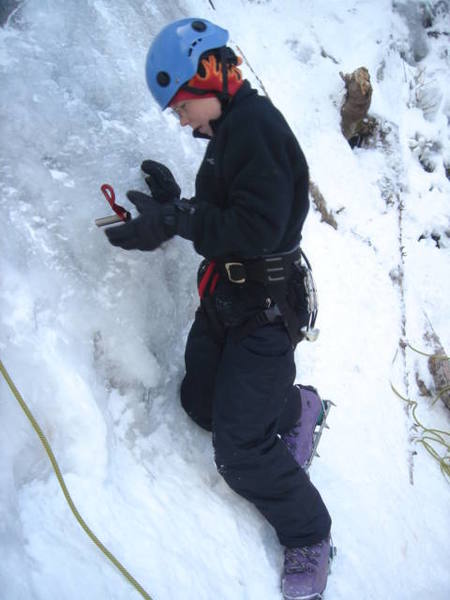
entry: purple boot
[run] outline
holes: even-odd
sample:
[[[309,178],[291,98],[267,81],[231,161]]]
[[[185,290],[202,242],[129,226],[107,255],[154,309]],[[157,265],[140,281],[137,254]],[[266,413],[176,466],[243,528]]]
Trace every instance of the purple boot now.
[[[315,545],[296,548],[285,548],[285,555],[284,570],[282,582],[282,591],[284,600],[320,600],[325,589],[329,571],[329,567],[332,556],[332,547],[330,535],[328,537]]]
[[[298,464],[306,471],[309,467],[313,458],[314,440],[314,435],[316,426],[322,424],[327,413],[329,406],[323,402],[315,389],[311,386],[307,386],[297,385],[301,399],[301,414],[299,419],[295,426],[288,432],[280,436],[285,443]]]

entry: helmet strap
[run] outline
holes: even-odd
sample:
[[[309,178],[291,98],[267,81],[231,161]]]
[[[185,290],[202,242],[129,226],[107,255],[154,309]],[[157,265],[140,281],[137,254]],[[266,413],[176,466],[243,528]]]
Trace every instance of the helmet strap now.
[[[224,46],[220,48],[220,60],[222,68],[222,72],[223,84],[222,93],[225,98],[229,98],[228,89],[228,64],[226,47]]]

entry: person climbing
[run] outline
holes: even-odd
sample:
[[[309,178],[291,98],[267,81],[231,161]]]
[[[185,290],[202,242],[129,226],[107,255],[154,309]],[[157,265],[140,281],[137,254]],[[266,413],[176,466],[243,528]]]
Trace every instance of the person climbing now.
[[[131,190],[126,194],[140,214],[127,223],[105,229],[110,243],[127,250],[153,251],[176,234],[192,242],[203,259],[198,270],[199,306],[186,342],[185,359],[186,370],[180,392],[182,407],[199,426],[211,432],[217,469],[231,488],[254,505],[274,528],[286,552],[281,587],[286,599],[320,599],[326,586],[331,548],[331,518],[320,495],[307,474],[318,424],[326,418],[326,407],[314,388],[295,385],[294,349],[297,343],[311,334],[313,322],[306,266],[300,246],[301,232],[309,207],[308,190],[309,182],[308,167],[303,152],[282,114],[244,79],[239,66],[242,61],[227,44],[229,32],[203,18],[186,18],[165,26],[152,42],[147,56],[146,77],[151,94],[162,109],[171,108],[178,117],[182,127],[191,126],[194,136],[208,140],[205,155],[195,179],[195,196],[188,200],[181,197],[181,191],[168,167],[151,159],[141,163],[151,195]]]

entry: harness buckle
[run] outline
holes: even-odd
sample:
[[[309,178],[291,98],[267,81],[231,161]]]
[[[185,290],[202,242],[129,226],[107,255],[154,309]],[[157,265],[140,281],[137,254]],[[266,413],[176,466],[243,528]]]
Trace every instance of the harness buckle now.
[[[264,260],[265,272],[267,279],[268,283],[284,281],[286,279],[285,272],[285,268],[283,260],[285,258],[282,256],[277,256],[273,257],[266,257]]]
[[[226,262],[224,266],[228,277],[229,281],[233,283],[242,284],[246,282],[245,269],[243,263],[237,262]],[[231,270],[236,267],[241,270],[242,277],[238,277],[240,276],[233,277]]]

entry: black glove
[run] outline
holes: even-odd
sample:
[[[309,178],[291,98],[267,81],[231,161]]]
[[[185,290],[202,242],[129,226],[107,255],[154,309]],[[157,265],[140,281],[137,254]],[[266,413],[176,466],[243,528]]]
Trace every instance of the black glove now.
[[[113,245],[128,250],[136,249],[141,250],[151,251],[157,248],[165,241],[171,238],[175,233],[176,228],[175,221],[175,207],[172,201],[165,204],[160,204],[151,197],[138,191],[127,191],[127,198],[135,205],[140,215],[124,224],[107,228],[105,231],[109,241]]]
[[[142,171],[148,175],[145,180],[151,191],[153,199],[161,203],[174,200],[180,197],[181,191],[170,170],[164,165],[158,162],[151,160],[147,160],[142,163],[141,167]]]

